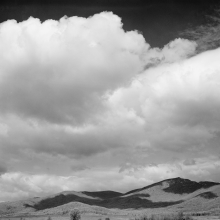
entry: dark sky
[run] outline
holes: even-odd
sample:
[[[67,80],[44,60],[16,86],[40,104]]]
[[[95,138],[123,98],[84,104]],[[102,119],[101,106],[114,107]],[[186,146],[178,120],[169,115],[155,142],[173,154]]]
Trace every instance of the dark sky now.
[[[207,17],[203,16],[211,13],[218,3],[217,1],[207,1],[171,0],[152,0],[148,1],[130,0],[95,0],[91,1],[81,0],[47,1],[22,1],[16,0],[14,1],[9,1],[1,2],[0,9],[0,22],[10,19],[16,19],[17,21],[21,21],[25,20],[31,16],[39,18],[43,21],[47,19],[53,19],[57,20],[66,15],[69,17],[73,16],[88,17],[103,11],[110,11],[122,18],[123,26],[125,30],[137,30],[142,32],[147,42],[153,47],[157,46],[160,47],[179,36],[179,32],[187,28],[203,24],[207,21]]]

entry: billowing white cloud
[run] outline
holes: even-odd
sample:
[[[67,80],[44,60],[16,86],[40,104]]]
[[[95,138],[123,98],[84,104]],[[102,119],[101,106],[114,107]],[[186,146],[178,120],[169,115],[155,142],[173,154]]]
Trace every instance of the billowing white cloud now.
[[[153,148],[158,147],[178,151],[185,151],[200,148],[208,149],[213,147],[217,149],[218,147],[214,140],[218,137],[220,119],[218,114],[220,105],[219,92],[219,75],[220,65],[218,61],[220,50],[218,49],[213,51],[209,51],[195,57],[186,60],[171,64],[166,64],[147,70],[141,75],[135,78],[129,87],[118,89],[109,99],[115,109],[123,108],[129,112],[133,112],[134,118],[144,121],[144,128],[145,136],[149,143]]]
[[[0,65],[1,69],[0,80],[1,84],[0,91],[0,98],[1,106],[0,110],[2,114],[16,114],[21,117],[30,118],[36,118],[40,120],[55,123],[86,123],[100,113],[104,107],[102,103],[102,97],[106,91],[110,91],[124,84],[129,82],[131,77],[137,74],[142,68],[142,54],[148,47],[144,40],[143,36],[134,31],[128,32],[124,32],[120,18],[112,13],[101,13],[88,18],[73,17],[69,18],[63,17],[59,21],[49,20],[41,23],[39,19],[30,18],[26,21],[19,23],[13,20],[7,21],[1,24],[0,47]]]
[[[211,158],[215,155],[220,155],[219,145],[220,131],[220,66],[219,62],[220,48],[195,55],[197,43],[184,39],[176,39],[161,48],[152,48],[137,31],[125,32],[122,27],[121,18],[107,11],[88,18],[73,17],[69,18],[63,17],[59,21],[49,20],[42,23],[37,19],[31,18],[20,23],[12,20],[2,23],[0,29],[0,183],[7,193],[0,196],[0,200],[4,200],[35,195],[43,195],[46,191],[51,193],[66,190],[99,190],[110,189],[123,191],[149,184],[162,179],[180,176],[193,179],[210,178],[216,181],[216,162],[204,158]]]
[[[190,41],[186,39],[181,39],[179,38],[172,41],[163,47],[162,49],[158,48],[152,48],[148,51],[147,52],[145,59],[147,59],[147,63],[145,67],[146,68],[157,65],[163,63],[171,63],[179,61],[187,58],[195,54],[197,46],[197,43],[193,41]]]

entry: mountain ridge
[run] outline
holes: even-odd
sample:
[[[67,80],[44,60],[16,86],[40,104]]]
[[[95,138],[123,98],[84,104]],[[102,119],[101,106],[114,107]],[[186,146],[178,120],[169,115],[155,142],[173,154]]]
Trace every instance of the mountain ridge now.
[[[132,190],[126,193],[122,193],[109,190],[93,192],[85,191],[78,192],[74,191],[66,191],[42,198],[34,198],[17,202],[0,203],[0,214],[12,214],[30,212],[36,213],[46,210],[57,210],[61,207],[70,206],[74,204],[85,204],[85,206],[98,207],[105,209],[117,209],[121,210],[132,209],[149,208],[180,207],[183,203],[188,207],[189,202],[191,203],[200,201],[206,202],[210,201],[213,203],[214,199],[220,200],[220,183],[208,181],[197,182],[178,177],[176,178],[166,179],[141,188]]]
[[[172,178],[163,180],[149,185],[138,189],[132,190],[124,194],[125,195],[126,195],[140,191],[147,189],[162,183],[166,181],[177,181],[179,182],[183,180],[185,181],[192,182],[193,184],[195,183],[196,185],[200,185],[200,189],[201,188],[206,187],[210,187],[215,185],[219,185],[220,183],[216,182],[208,181],[202,181],[198,182],[189,180],[187,179],[185,179],[178,177],[174,178]],[[199,188],[199,187],[197,188],[198,190]],[[167,192],[169,191],[168,189]]]

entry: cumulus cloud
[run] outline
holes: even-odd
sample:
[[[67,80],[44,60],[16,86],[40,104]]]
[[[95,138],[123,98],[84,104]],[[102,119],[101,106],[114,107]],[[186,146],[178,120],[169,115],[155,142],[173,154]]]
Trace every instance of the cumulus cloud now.
[[[125,33],[122,28],[122,24],[119,17],[110,13],[101,13],[88,18],[73,17],[69,18],[63,17],[59,21],[49,20],[41,23],[39,19],[34,18],[30,18],[26,21],[19,23],[13,20],[7,21],[1,24],[0,49],[2,51],[0,55],[1,73],[0,77],[1,81],[0,94],[1,109],[2,114],[16,114],[22,117],[35,118],[52,123],[84,123],[93,118],[104,108],[102,101],[102,97],[106,91],[111,91],[129,81],[131,77],[137,74],[142,69],[142,63],[141,59],[143,51],[148,47],[144,40],[143,36],[134,31]]]
[[[172,41],[163,47],[162,49],[158,48],[151,48],[148,52],[146,56],[146,58],[150,61],[147,61],[145,68],[151,67],[162,63],[171,63],[179,61],[187,58],[195,54],[197,46],[197,44],[195,41],[191,41],[186,39],[181,39],[179,38]]]
[[[52,123],[84,123],[98,115],[105,107],[102,102],[104,94],[126,84],[147,65],[158,59],[164,62],[171,62],[185,58],[193,53],[195,48],[195,43],[182,39],[177,39],[165,46],[162,50],[156,49],[152,49],[145,41],[142,35],[135,31],[125,32],[122,28],[121,18],[109,12],[104,12],[88,18],[70,17],[71,18],[63,17],[58,21],[52,20],[48,20],[42,23],[37,19],[32,17],[25,21],[18,23],[14,20],[10,20],[1,24],[0,48],[2,52],[0,55],[1,73],[0,77],[1,81],[0,99],[1,105],[0,111],[4,114],[16,114],[22,117],[35,118]]]
[[[219,128],[219,98],[217,94],[219,93],[219,65],[218,58],[220,50],[218,49],[213,51],[209,51],[190,59],[169,65],[163,65],[148,70],[140,76],[134,79],[130,87],[118,89],[110,98],[114,104],[116,109],[123,107],[129,111],[133,111],[134,117],[140,117],[145,123],[144,127],[148,142],[155,147],[164,148],[179,151],[191,150],[194,148],[202,148],[206,145],[211,145],[207,143],[212,141],[211,146],[216,147],[214,141],[217,135]]]
[[[10,20],[1,24],[0,29],[0,159],[2,167],[0,183],[7,193],[0,200],[37,195],[43,195],[45,191],[53,193],[64,190],[99,190],[110,189],[123,191],[149,184],[162,179],[179,176],[197,179],[216,176],[214,167],[219,166],[217,162],[203,159],[219,155],[220,121],[219,113],[220,109],[220,79],[219,48],[195,55],[197,43],[186,39],[175,39],[162,48],[151,48],[140,33],[136,31],[124,32],[120,17],[109,12],[104,12],[88,18],[72,17],[63,17],[59,21],[49,20],[41,23],[39,19],[31,18],[20,23]],[[15,195],[14,188],[21,192]]]

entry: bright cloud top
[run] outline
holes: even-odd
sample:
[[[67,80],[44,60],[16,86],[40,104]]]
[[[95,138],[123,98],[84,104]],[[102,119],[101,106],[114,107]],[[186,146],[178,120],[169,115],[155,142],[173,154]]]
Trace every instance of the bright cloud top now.
[[[135,32],[124,33],[120,18],[110,13],[102,13],[86,19],[77,17],[63,18],[59,21],[49,20],[41,23],[39,19],[30,18],[26,21],[19,23],[12,20],[1,24],[0,50],[3,52],[0,54],[1,62],[1,89],[0,93],[1,111],[4,114],[12,113],[27,118],[34,118],[52,123],[69,123],[74,124],[85,123],[95,117],[104,106],[102,104],[102,96],[107,90],[111,91],[127,82],[142,69],[142,65],[143,53],[148,47],[144,40],[143,36]]]
[[[151,48],[140,33],[136,31],[124,32],[120,17],[109,12],[104,12],[88,18],[72,17],[63,17],[59,21],[49,20],[41,23],[39,19],[31,18],[20,23],[10,20],[1,24],[0,30],[0,182],[5,193],[0,200],[4,200],[34,195],[41,195],[47,192],[57,192],[61,190],[99,190],[110,189],[114,184],[114,190],[129,190],[161,179],[179,176],[201,179],[207,178],[216,180],[216,166],[218,167],[220,120],[220,66],[219,62],[220,50],[218,49],[195,55],[197,43],[184,39],[176,39],[161,48]],[[12,191],[16,187],[18,194]],[[189,167],[195,168],[193,173]],[[14,187],[14,181],[18,183]]]

